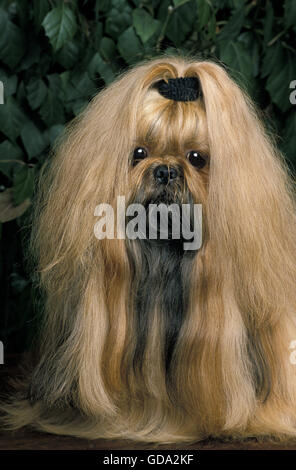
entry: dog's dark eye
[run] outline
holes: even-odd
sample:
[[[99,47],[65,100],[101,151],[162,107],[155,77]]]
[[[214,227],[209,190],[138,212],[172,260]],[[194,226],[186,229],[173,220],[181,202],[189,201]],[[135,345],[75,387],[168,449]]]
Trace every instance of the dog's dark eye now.
[[[148,153],[146,149],[143,147],[137,147],[134,149],[133,156],[133,163],[135,164],[147,157]]]
[[[195,150],[192,150],[188,152],[186,156],[189,161],[195,168],[199,169],[203,168],[206,164],[206,160],[199,152]]]

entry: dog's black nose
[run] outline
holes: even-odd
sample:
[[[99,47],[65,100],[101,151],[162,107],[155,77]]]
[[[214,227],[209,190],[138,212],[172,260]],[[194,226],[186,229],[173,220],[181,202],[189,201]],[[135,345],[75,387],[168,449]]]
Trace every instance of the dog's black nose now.
[[[154,177],[157,183],[162,184],[167,184],[168,182],[177,178],[178,174],[177,170],[175,168],[171,167],[170,168],[166,165],[161,165],[157,167],[156,167],[154,171]]]

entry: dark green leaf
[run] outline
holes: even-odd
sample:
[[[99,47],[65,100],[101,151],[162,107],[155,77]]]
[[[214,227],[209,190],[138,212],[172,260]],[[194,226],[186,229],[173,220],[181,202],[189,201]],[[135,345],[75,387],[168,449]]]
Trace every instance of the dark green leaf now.
[[[296,25],[296,4],[295,0],[285,0],[284,7],[284,16],[285,26],[287,27],[291,27]]]
[[[17,89],[16,98],[17,102],[22,103],[24,103],[26,99],[26,91],[24,82],[23,81],[18,85]]]
[[[17,160],[21,159],[23,153],[19,146],[10,142],[9,140],[4,140],[0,145],[0,159],[1,161],[6,160]]]
[[[27,25],[28,17],[30,7],[27,0],[18,0],[16,3],[18,21],[19,27],[24,31]]]
[[[235,11],[226,24],[222,29],[218,37],[219,42],[220,41],[230,41],[231,39],[235,39],[239,34],[243,26],[245,18],[245,13],[244,8]]]
[[[116,47],[114,42],[112,39],[105,37],[103,38],[102,39],[100,45],[100,51],[103,59],[110,61],[113,59],[116,52]]]
[[[171,4],[171,0],[162,0],[157,11],[157,13],[156,18],[161,21],[162,24],[166,21],[168,17],[169,9],[171,10],[169,11],[173,11],[172,5]]]
[[[238,38],[238,42],[243,44],[245,47],[245,49],[249,51],[249,54],[251,58],[252,69],[250,74],[247,75],[251,75],[251,74],[255,77],[258,75],[259,71],[259,45],[255,35],[253,33],[249,32],[245,32],[245,33],[240,34]]]
[[[27,44],[27,51],[26,53],[21,60],[16,69],[17,72],[29,69],[30,68],[35,64],[40,62],[40,60],[41,50],[40,45],[35,42],[31,42]]]
[[[176,6],[180,6],[188,2],[190,0],[173,0],[174,5]]]
[[[23,153],[19,146],[10,142],[9,140],[6,140],[0,144],[0,171],[4,174],[9,178],[11,177],[11,169],[20,164],[15,161],[18,160],[22,161]]]
[[[36,126],[31,122],[26,123],[21,132],[21,137],[25,148],[30,159],[40,154],[46,147],[48,143],[42,134]]]
[[[74,41],[69,41],[58,51],[57,56],[57,61],[65,68],[71,68],[74,66],[78,59],[79,53],[79,49],[77,45]]]
[[[39,112],[42,119],[47,126],[51,126],[57,123],[65,123],[65,117],[63,105],[59,98],[49,89],[47,95],[41,106]]]
[[[94,46],[97,50],[99,48],[103,35],[103,25],[101,22],[97,22],[99,23],[96,23],[95,28],[92,34],[92,37],[94,42]]]
[[[273,46],[267,47],[264,55],[262,64],[261,69],[261,77],[266,77],[273,72],[277,73],[281,70],[284,65],[284,55],[285,53],[280,42],[278,41]]]
[[[49,74],[47,75],[47,79],[49,83],[49,88],[52,93],[53,93],[55,97],[61,99],[59,100],[63,100],[64,98],[64,94],[63,92],[61,78],[59,74],[55,73],[51,74]]]
[[[89,102],[84,99],[80,99],[73,103],[72,109],[75,116],[79,115],[87,106]]]
[[[108,84],[112,82],[114,78],[114,73],[112,68],[110,64],[104,62],[99,53],[95,53],[93,57],[89,64],[88,69],[89,74],[92,78],[97,74],[99,74],[102,78],[106,84]]]
[[[192,2],[185,4],[181,6],[173,12],[169,19],[166,31],[166,36],[177,46],[181,46],[186,37],[186,35],[190,32],[192,25],[195,20],[195,16],[196,12]]]
[[[274,14],[273,7],[270,1],[268,1],[266,8],[266,14],[263,20],[264,41],[264,43],[265,47],[270,40],[272,36],[272,30],[274,18]]]
[[[211,10],[210,3],[206,0],[196,0],[197,6],[197,19],[198,29],[199,31],[203,29],[208,23],[211,15]]]
[[[15,67],[23,56],[25,51],[25,42],[22,34],[20,29],[13,23],[9,20],[8,15],[4,10],[0,9],[0,59],[11,68]]]
[[[243,8],[247,2],[245,1],[247,0],[228,0],[228,6],[235,8],[233,9]]]
[[[134,31],[133,27],[129,27],[119,38],[118,47],[117,45],[119,51],[121,55],[126,61],[126,62],[130,64],[138,60],[142,57],[142,47],[139,40]]]
[[[48,0],[34,0],[33,5],[34,25],[35,23],[36,32],[40,31],[42,25],[42,21],[43,21],[50,8],[50,6]]]
[[[14,140],[20,135],[21,130],[27,119],[24,113],[16,101],[13,97],[9,96],[5,101],[3,105],[0,105],[0,126],[1,132],[3,132],[9,139]]]
[[[154,19],[151,15],[141,8],[136,8],[133,12],[133,25],[137,33],[141,39],[143,43],[147,42],[150,37],[155,33],[159,25],[159,21]]]
[[[35,110],[40,107],[44,100],[47,94],[47,88],[43,80],[35,77],[32,77],[29,82],[26,88],[27,92],[27,98],[30,105],[33,110]]]
[[[243,74],[243,76],[248,77],[252,75],[252,69],[253,65],[252,62],[252,58],[248,50],[242,43],[238,42],[230,41],[231,42],[226,42],[221,45],[220,59],[232,69]]]
[[[208,22],[207,21],[208,35],[208,39],[213,40],[217,39],[216,38],[216,20],[215,13],[212,11],[211,15]]]
[[[82,72],[78,72],[74,75],[72,76],[71,80],[71,84],[73,85],[77,92],[77,97],[82,98],[90,98],[95,92],[95,87],[87,72],[83,71]]]
[[[13,200],[15,205],[19,205],[28,198],[29,199],[31,198],[34,190],[34,168],[31,168],[26,165],[21,168],[15,172],[13,179]]]
[[[69,107],[68,106],[71,102],[72,101],[79,99],[81,95],[80,91],[76,89],[72,83],[70,82],[71,76],[68,70],[67,72],[64,72],[60,75],[64,97],[64,103],[65,107]]]
[[[68,7],[63,1],[59,6],[50,11],[43,20],[42,24],[53,48],[56,52],[58,50],[68,41],[75,35],[77,28],[76,18],[74,13],[69,6]]]
[[[95,9],[98,15],[99,11],[106,12],[110,10],[111,6],[111,0],[96,0],[96,5]]]
[[[131,15],[132,11],[130,7],[125,0],[112,0],[112,8],[108,10],[108,14],[107,19],[105,25],[105,32],[116,40],[118,39],[119,35],[123,33],[131,24]]]
[[[66,127],[60,124],[58,124],[53,126],[48,130],[48,137],[51,145],[54,145],[55,142],[58,138],[63,132],[65,128]]]

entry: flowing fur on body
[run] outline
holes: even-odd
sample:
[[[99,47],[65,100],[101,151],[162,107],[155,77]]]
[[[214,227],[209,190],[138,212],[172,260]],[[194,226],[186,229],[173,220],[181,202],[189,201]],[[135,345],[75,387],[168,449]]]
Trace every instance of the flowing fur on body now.
[[[27,425],[46,432],[93,438],[125,438],[154,442],[194,441],[210,436],[241,438],[252,436],[285,439],[296,437],[296,366],[290,362],[290,342],[296,339],[296,291],[295,287],[296,247],[296,215],[292,183],[281,156],[265,131],[250,100],[221,67],[213,62],[173,57],[163,57],[132,68],[94,98],[84,113],[71,125],[42,179],[32,238],[32,250],[36,257],[40,283],[46,297],[39,361],[24,385],[24,391],[2,406],[4,424],[12,430]],[[100,203],[116,204],[116,197],[124,195],[128,202],[148,202],[156,198],[151,176],[152,168],[162,163],[178,166],[183,175],[183,183],[161,196],[166,201],[193,201],[203,205],[203,245],[197,253],[182,252],[178,244],[151,244],[147,241],[115,239],[98,240],[94,235],[94,208]],[[177,102],[162,97],[152,86],[159,79],[198,76],[203,95],[197,101]],[[199,172],[184,158],[189,149],[196,149],[209,157],[208,164]],[[131,163],[133,150],[137,145],[149,147],[149,156],[134,167]]]

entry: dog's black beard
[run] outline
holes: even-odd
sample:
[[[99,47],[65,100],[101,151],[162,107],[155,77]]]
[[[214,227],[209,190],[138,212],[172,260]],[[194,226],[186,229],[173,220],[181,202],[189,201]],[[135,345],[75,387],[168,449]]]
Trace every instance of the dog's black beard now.
[[[139,239],[127,241],[127,249],[131,267],[132,275],[133,305],[136,315],[135,333],[137,340],[134,351],[133,366],[135,370],[140,370],[143,363],[151,321],[155,312],[161,316],[160,322],[162,326],[159,333],[162,335],[163,357],[167,380],[170,379],[171,365],[178,337],[187,311],[191,280],[192,263],[196,254],[194,250],[183,250],[184,238],[173,239],[169,220],[167,239]],[[173,200],[171,192],[162,191],[144,202],[140,197],[135,202],[141,201],[148,212],[149,204],[181,204],[181,200],[177,198]],[[193,207],[192,197],[189,192],[182,199],[182,203],[188,203]]]
[[[152,225],[150,208],[152,204],[158,206],[163,205],[167,207],[174,205],[178,207],[177,218],[177,225],[175,217],[171,211],[168,211],[167,216],[167,230],[163,230],[161,222],[161,216],[158,211],[157,216],[153,222],[156,226],[154,227],[155,231],[155,238],[149,238],[150,244],[159,244],[157,245],[169,244],[171,249],[179,250],[183,254],[184,250],[183,249],[184,242],[192,242],[194,236],[185,238],[183,232],[183,215],[181,203],[173,201],[168,201],[161,195],[155,199],[153,199],[145,204],[146,214],[146,220]],[[192,234],[193,233],[194,225],[193,214],[193,202],[191,196],[187,202],[190,207],[190,215],[188,223],[188,228]],[[147,233],[146,231],[147,239],[149,236],[149,231],[147,227]]]
[[[184,242],[190,243],[193,239],[194,221],[194,202],[191,194],[187,189],[185,192],[179,184],[156,187],[152,194],[150,194],[148,198],[143,188],[139,189],[137,196],[131,203],[140,204],[146,209],[146,220],[144,233],[139,232],[152,243],[159,244],[164,244],[168,243],[177,250],[180,249],[183,253],[183,248]],[[157,215],[152,206],[162,206],[170,207],[174,211],[168,210],[167,214],[168,218],[167,223],[164,224],[167,230],[161,225],[159,211]],[[189,218],[187,213],[183,213],[182,203],[188,205],[190,209]],[[189,219],[185,225],[183,225],[183,218]],[[126,224],[132,218],[126,217]],[[154,235],[152,238],[149,225],[152,230]],[[177,206],[179,210],[175,211],[173,206]],[[184,231],[189,233],[184,237]],[[176,219],[177,216],[177,225]]]

